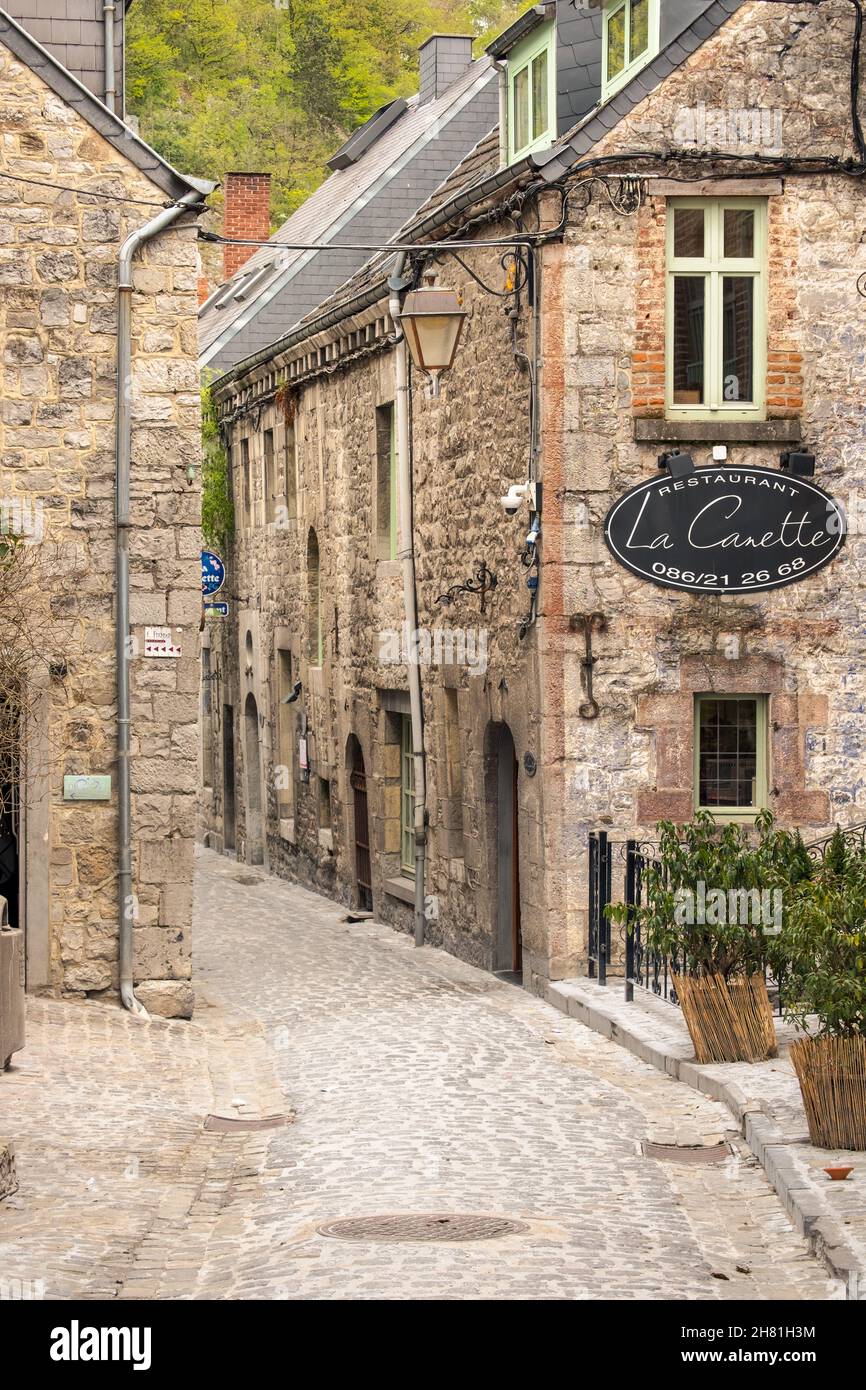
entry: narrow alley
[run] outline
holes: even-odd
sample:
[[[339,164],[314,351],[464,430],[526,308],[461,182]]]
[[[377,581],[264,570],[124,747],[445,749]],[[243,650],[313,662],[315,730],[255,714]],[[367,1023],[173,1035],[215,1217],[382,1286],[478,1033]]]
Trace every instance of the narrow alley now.
[[[45,1298],[656,1299],[831,1299],[842,1293],[806,1251],[758,1167],[730,1129],[728,1113],[518,989],[372,922],[346,924],[343,911],[324,898],[206,851],[199,851],[196,894],[198,1007],[195,1022],[142,1022],[111,1006],[31,999],[29,1044],[3,1080],[4,1123],[16,1136],[21,1190],[0,1206],[0,1279]],[[358,1240],[322,1234],[335,1221],[397,1215],[502,1217],[516,1228],[484,1240]],[[642,1140],[684,1145],[723,1140],[732,1143],[731,1157],[717,1165],[659,1162],[642,1155]],[[241,1130],[236,1121],[268,1121],[270,1126]]]

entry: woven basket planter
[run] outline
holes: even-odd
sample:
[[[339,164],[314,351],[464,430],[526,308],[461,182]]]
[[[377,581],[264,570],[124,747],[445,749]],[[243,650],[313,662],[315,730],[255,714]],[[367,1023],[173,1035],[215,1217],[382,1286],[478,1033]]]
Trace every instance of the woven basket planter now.
[[[720,974],[698,977],[674,975],[673,979],[677,995],[699,1063],[762,1061],[777,1055],[777,1044],[772,1009],[763,975],[724,977]]]
[[[799,1039],[790,1045],[791,1058],[801,1089],[811,1142],[818,1147],[833,1149],[866,1150],[866,1037],[833,1037]]]

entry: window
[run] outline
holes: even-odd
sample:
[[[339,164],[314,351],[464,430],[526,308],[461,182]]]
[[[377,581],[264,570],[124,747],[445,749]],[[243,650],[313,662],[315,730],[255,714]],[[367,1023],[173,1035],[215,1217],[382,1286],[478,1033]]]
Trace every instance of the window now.
[[[668,203],[667,248],[667,306],[666,397],[668,414],[707,418],[723,416],[736,419],[761,418],[764,412],[766,364],[766,200],[676,199]]]
[[[444,693],[444,713],[446,769],[447,777],[446,783],[448,797],[450,801],[450,827],[462,835],[463,827],[463,769],[461,749],[458,694],[456,689],[445,688]]]
[[[509,161],[552,143],[555,133],[556,93],[555,82],[555,29],[552,21],[542,25],[512,49],[508,56],[508,145]]]
[[[602,64],[602,99],[607,101],[659,52],[659,0],[613,0],[605,7],[603,23]]]
[[[404,875],[415,877],[414,815],[415,809],[413,749],[411,715],[401,715],[401,870]]]
[[[397,502],[395,413],[393,403],[376,408],[376,524],[377,558],[381,560],[395,560],[397,556]]]
[[[318,825],[320,830],[332,831],[331,785],[329,780],[321,777],[318,779],[319,789]]]
[[[294,818],[294,727],[295,721],[294,706],[285,703],[286,698],[293,691],[292,657],[290,649],[277,649],[278,703],[278,757],[279,769],[275,779],[280,820],[288,820]]]
[[[297,515],[297,482],[296,437],[294,420],[286,422],[285,431],[284,470],[284,496],[287,519],[294,519]]]
[[[249,438],[241,440],[241,456],[243,503],[243,525],[249,528],[251,515],[251,482]]]
[[[307,557],[308,603],[308,659],[315,666],[321,666],[323,661],[323,630],[319,547],[315,531],[311,529],[308,536]]]
[[[763,696],[736,696],[698,695],[695,702],[695,806],[725,817],[755,815],[767,803],[767,698]]]
[[[275,483],[275,467],[274,434],[272,429],[266,429],[264,433],[264,518],[266,522],[273,520],[276,488]]]

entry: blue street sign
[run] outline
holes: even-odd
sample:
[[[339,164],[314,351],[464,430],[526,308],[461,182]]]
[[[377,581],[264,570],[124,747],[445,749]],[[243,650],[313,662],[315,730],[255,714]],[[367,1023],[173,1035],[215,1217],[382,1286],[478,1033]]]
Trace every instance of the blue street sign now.
[[[201,582],[203,595],[212,595],[221,589],[225,580],[225,567],[223,562],[217,554],[208,550],[201,550]]]
[[[206,616],[214,616],[227,617],[229,612],[229,606],[228,602],[222,601],[204,604]]]

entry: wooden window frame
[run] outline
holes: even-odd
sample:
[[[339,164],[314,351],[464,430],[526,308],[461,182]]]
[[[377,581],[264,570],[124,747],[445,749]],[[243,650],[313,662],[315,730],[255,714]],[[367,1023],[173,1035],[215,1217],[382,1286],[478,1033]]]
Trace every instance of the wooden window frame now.
[[[550,20],[541,25],[512,49],[508,56],[507,95],[508,162],[512,163],[530,153],[548,147],[556,137],[557,110],[556,95],[556,28],[554,20]],[[537,137],[532,135],[533,121],[532,66],[545,52],[547,56],[547,125]],[[515,116],[515,90],[518,77],[528,69],[527,141],[518,148],[515,144],[516,121]]]
[[[666,419],[726,420],[762,420],[766,418],[768,292],[767,219],[768,203],[766,198],[682,198],[667,199],[666,225],[665,408]],[[696,405],[673,402],[674,344],[674,280],[685,275],[705,279],[704,350],[704,401]],[[722,366],[724,324],[723,279],[732,276],[754,278],[753,369],[754,399],[748,403],[724,400]],[[676,209],[699,208],[704,211],[704,257],[674,257],[674,226]],[[754,239],[752,258],[724,258],[724,212],[728,210],[751,210],[754,214]]]
[[[731,694],[727,692],[715,691],[694,694],[694,707],[693,802],[695,810],[709,810],[718,821],[753,819],[769,805],[768,750],[769,744],[769,697],[764,694]],[[731,807],[702,806],[700,800],[700,714],[702,704],[708,701],[734,701],[738,703],[745,701],[756,704],[756,744],[755,803],[749,806]]]
[[[632,60],[630,54],[632,0],[612,0],[604,7],[602,33],[602,82],[601,93],[603,103],[611,98],[658,55],[660,47],[660,0],[648,0],[648,43],[646,48]],[[623,9],[627,11],[625,62],[622,71],[612,78],[608,79],[608,32],[611,19]]]
[[[415,805],[414,782],[414,758],[413,751],[411,715],[403,714],[401,718],[400,807],[400,868],[402,876],[415,878],[414,815]]]

